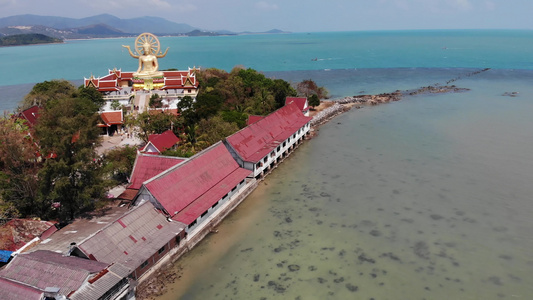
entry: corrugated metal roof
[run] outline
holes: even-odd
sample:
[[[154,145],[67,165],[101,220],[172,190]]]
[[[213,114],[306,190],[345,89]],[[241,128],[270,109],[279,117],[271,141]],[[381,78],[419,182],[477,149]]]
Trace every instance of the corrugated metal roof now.
[[[288,104],[255,123],[249,125],[226,139],[229,144],[236,150],[240,157],[247,161],[256,163],[271,152],[281,143],[312,119],[311,117],[305,117],[294,101]]]
[[[251,114],[248,118],[247,123],[247,125],[249,125],[254,123],[264,118],[264,116],[252,115]]]
[[[184,230],[185,224],[178,222],[171,222],[167,221],[165,216],[154,209],[151,203],[147,202],[142,205],[133,209],[116,221],[102,229],[94,235],[77,246],[87,257],[92,256],[98,261],[110,263],[117,262],[129,268],[130,272],[138,267],[161,248],[165,244]]]
[[[130,272],[128,268],[120,264],[113,264],[107,268],[107,269],[96,275],[91,278],[87,281],[73,294],[70,297],[71,300],[89,300],[98,299],[118,283],[128,276]]]
[[[173,216],[187,207],[211,189],[218,186],[227,177],[240,168],[224,145],[220,141],[212,146],[194,156],[187,161],[148,181],[145,186],[170,215]],[[227,188],[224,194],[229,192],[233,186]],[[246,177],[243,173],[239,172],[242,177],[239,181]]]
[[[129,189],[140,189],[142,183],[166,170],[186,160],[185,158],[173,157],[170,156],[152,155],[140,153],[137,156],[132,173],[130,183]]]
[[[41,250],[30,253],[19,255],[2,270],[0,272],[0,276],[14,281],[21,282],[38,289],[43,290],[48,287],[59,287],[61,295],[67,295],[73,291],[77,290],[91,274],[98,273],[106,268],[109,264],[75,257],[69,257],[50,251]]]
[[[2,278],[0,276],[0,299],[5,300],[22,300],[20,299],[29,300],[41,300],[42,298],[43,292],[39,290],[32,287],[21,284],[8,279]]]
[[[186,224],[190,224],[225,195],[234,187],[251,173],[249,170],[238,168],[215,186],[214,186],[204,194],[195,200],[184,209],[177,214],[173,219]]]

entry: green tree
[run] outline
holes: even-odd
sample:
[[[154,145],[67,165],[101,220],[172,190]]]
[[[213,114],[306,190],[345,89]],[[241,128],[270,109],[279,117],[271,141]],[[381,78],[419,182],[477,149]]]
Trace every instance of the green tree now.
[[[285,105],[285,101],[287,97],[293,97],[297,96],[297,91],[287,82],[281,79],[276,79],[274,80],[273,81],[272,90],[274,94],[276,105],[276,109],[283,107]]]
[[[112,101],[110,105],[110,107],[114,110],[118,110],[121,106],[120,102],[119,101],[115,99],[115,100]]]
[[[38,198],[41,205],[42,214],[57,218],[62,221],[73,219],[84,211],[92,210],[95,206],[95,201],[102,198],[107,187],[101,175],[95,148],[99,143],[99,131],[96,125],[98,117],[98,105],[86,98],[65,97],[49,100],[39,119],[36,129],[36,134],[42,153],[52,158],[47,159],[38,174],[39,178],[39,193]],[[51,207],[58,207],[56,211],[51,211]]]
[[[307,79],[297,84],[297,91],[299,95],[303,96],[308,97],[314,94],[316,94],[317,95],[319,99],[327,99],[328,97],[328,90],[323,87],[319,87],[314,81],[310,79]]]
[[[237,124],[224,121],[221,116],[214,116],[208,119],[203,119],[199,122],[197,132],[200,137],[199,139],[205,142],[209,146],[214,144],[239,130]]]
[[[160,94],[155,93],[151,95],[149,101],[149,106],[153,108],[161,108],[162,106],[162,98],[158,95]]]
[[[35,201],[38,189],[38,184],[37,173],[39,169],[39,165],[36,154],[38,149],[35,146],[29,134],[29,129],[22,121],[11,118],[0,118],[0,195],[6,208],[11,211],[16,211],[25,216],[35,216],[39,215],[38,206]]]
[[[178,109],[180,114],[183,118],[183,121],[187,127],[188,126],[195,124],[198,120],[198,115],[195,110],[194,107],[194,99],[189,96],[185,96],[179,100],[177,106]]]
[[[183,118],[166,112],[153,113],[145,112],[140,114],[134,119],[129,119],[128,124],[138,128],[137,137],[147,143],[150,134],[160,134],[167,130],[172,129],[175,134],[179,136],[179,135],[183,130]]]
[[[309,106],[313,107],[313,108],[320,105],[320,100],[317,94],[312,94],[312,95],[308,97],[308,102]]]
[[[105,153],[103,164],[103,173],[108,175],[106,177],[113,179],[119,184],[127,182],[127,178],[131,174],[137,153],[137,149],[133,147],[127,145],[124,147],[113,149]]]
[[[238,127],[242,129],[246,126],[248,115],[236,109],[237,110],[232,110],[222,111],[220,114],[222,118],[225,122],[238,124],[237,125]]]
[[[49,100],[59,99],[59,98],[67,96],[72,96],[76,92],[76,88],[68,81],[64,80],[53,80],[51,81],[44,81],[44,82],[35,84],[30,92],[26,95],[24,99],[20,105],[20,109],[24,110],[28,108],[36,105],[40,107],[44,107]]]
[[[76,97],[76,98],[88,100],[93,103],[99,108],[100,108],[104,105],[106,101],[104,99],[102,95],[98,90],[93,87],[88,87],[80,86],[77,91],[78,92],[72,96]]]

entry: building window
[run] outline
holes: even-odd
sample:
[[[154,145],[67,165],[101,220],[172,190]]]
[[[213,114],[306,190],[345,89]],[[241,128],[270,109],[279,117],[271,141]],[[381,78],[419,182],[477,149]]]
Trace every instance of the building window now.
[[[278,153],[280,150],[280,146],[278,146],[276,150]]]
[[[163,247],[158,250],[158,254],[160,254],[164,252],[166,248],[166,245],[163,246]]]
[[[188,226],[189,229],[193,227],[195,224],[196,226],[197,220],[194,221],[189,225]]]
[[[229,194],[224,195],[223,199],[225,199],[229,196],[228,195]]]
[[[140,267],[141,267],[141,269],[145,268],[148,264],[148,260],[147,260],[143,262]]]
[[[179,245],[180,241],[181,241],[181,237],[179,236],[180,235],[176,236],[175,240],[177,245]]]
[[[264,158],[264,163],[266,163],[268,159],[268,156]]]
[[[218,201],[214,204],[213,204],[212,208],[215,208],[219,203],[219,201]]]
[[[205,211],[205,212],[201,214],[201,218],[203,218],[208,212],[209,211]]]

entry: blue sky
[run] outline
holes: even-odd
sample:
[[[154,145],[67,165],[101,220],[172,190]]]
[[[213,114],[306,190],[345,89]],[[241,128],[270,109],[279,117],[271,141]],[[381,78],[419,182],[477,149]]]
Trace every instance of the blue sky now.
[[[274,28],[296,32],[415,29],[533,29],[533,18],[529,16],[533,11],[533,0],[527,0],[304,0],[266,0],[262,1],[248,0],[87,0],[0,0],[0,17],[22,14],[52,15],[78,18],[107,13],[123,18],[130,18],[144,16],[158,16],[179,23],[185,23],[205,30],[264,31]]]

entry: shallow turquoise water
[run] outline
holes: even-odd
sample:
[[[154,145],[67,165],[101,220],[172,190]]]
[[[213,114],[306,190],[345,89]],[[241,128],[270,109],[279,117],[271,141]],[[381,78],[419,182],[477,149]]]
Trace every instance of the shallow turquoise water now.
[[[465,93],[410,97],[394,103],[347,112],[320,129],[319,136],[309,141],[267,179],[266,195],[262,197],[264,211],[245,232],[230,238],[236,240],[230,250],[210,267],[195,274],[195,282],[187,288],[182,299],[526,299],[533,295],[533,254],[532,187],[533,173],[533,121],[528,114],[533,108],[533,90],[526,81],[491,79],[498,74],[485,74],[484,78],[464,79],[457,83],[472,89]],[[507,90],[520,91],[520,97],[500,96]],[[233,219],[248,213],[236,211]],[[169,294],[163,299],[175,299]]]
[[[533,69],[533,31],[491,30],[431,31],[391,31],[312,33],[207,37],[160,37],[161,48],[171,47],[168,56],[159,60],[161,69],[172,68],[185,69],[196,66],[229,70],[235,66],[241,65],[263,71],[280,71],[371,68],[470,68]],[[0,86],[39,82],[56,78],[79,80],[91,75],[100,76],[106,75],[108,69],[136,70],[136,62],[121,45],[133,45],[134,38],[124,39],[74,40],[59,44],[0,48],[0,63],[6,72],[0,73]]]

